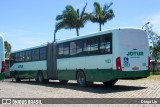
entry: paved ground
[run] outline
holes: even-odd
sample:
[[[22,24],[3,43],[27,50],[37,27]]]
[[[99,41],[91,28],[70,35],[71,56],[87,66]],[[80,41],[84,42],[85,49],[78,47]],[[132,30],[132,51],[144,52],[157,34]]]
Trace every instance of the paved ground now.
[[[67,84],[68,85],[63,85],[56,81],[50,81],[50,83],[46,84],[38,84],[34,81],[23,81],[19,83],[13,82],[12,83],[10,79],[6,79],[6,80],[2,82],[1,80],[0,85],[0,97],[3,98],[160,98],[160,80],[148,80],[144,79],[140,80],[119,80],[114,87],[105,87],[101,84],[99,83],[95,83],[94,86],[88,87],[81,87],[77,86],[76,82],[72,81]],[[112,104],[107,106],[113,106],[119,107],[123,106],[136,107],[134,106],[141,107],[160,107],[160,105],[156,105],[152,104],[153,105],[144,104],[140,104],[120,105]],[[100,106],[104,107],[107,105],[102,104],[96,105],[91,104],[77,105],[72,105],[66,104],[68,105],[59,104],[61,105],[56,105],[56,107],[63,106],[69,106],[67,107],[74,106],[78,107],[84,106],[93,107]],[[45,107],[52,106],[54,105],[36,105],[39,106]],[[8,107],[13,105],[1,105],[0,105],[1,106],[3,106]],[[20,107],[23,105],[14,105],[14,106],[18,107]],[[27,106],[31,106],[29,105],[24,105]]]

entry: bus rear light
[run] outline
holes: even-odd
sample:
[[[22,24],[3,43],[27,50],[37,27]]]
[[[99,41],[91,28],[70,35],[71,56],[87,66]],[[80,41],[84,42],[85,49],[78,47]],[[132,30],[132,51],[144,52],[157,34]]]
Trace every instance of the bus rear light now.
[[[5,63],[6,62],[2,61],[2,65],[1,72],[5,72]]]
[[[120,56],[119,58],[118,56],[116,59],[116,70],[122,71],[121,60]]]
[[[150,57],[148,57],[148,69],[150,69]]]

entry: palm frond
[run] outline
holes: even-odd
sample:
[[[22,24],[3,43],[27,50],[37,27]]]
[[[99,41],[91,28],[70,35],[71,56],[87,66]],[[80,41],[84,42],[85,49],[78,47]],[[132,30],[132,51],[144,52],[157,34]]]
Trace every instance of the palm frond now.
[[[113,4],[113,2],[111,2],[108,6],[107,2],[103,7],[103,12],[102,10],[103,14],[106,14],[109,9]]]
[[[108,10],[108,12],[103,16],[108,20],[110,20],[114,18],[115,17],[114,13],[112,9]]]
[[[81,13],[80,18],[81,20],[83,18],[85,11],[87,4],[88,3],[86,3]]]
[[[57,15],[56,20],[59,21],[57,20],[61,20],[65,17],[62,15]]]
[[[98,2],[94,2],[94,12],[97,16],[98,17],[102,15],[102,9],[99,3]]]

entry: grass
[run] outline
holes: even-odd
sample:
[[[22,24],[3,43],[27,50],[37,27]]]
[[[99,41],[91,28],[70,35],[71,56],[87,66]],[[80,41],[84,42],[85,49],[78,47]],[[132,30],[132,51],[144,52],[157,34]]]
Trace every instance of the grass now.
[[[154,80],[160,80],[160,72],[154,72],[156,73],[151,72],[149,77],[143,79]]]

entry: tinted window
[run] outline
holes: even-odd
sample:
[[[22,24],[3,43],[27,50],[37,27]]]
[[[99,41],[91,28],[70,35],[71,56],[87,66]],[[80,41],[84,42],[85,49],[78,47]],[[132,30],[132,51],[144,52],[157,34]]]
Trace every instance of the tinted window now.
[[[64,57],[68,57],[69,55],[69,43],[64,43],[63,48]]]
[[[77,46],[76,44],[77,51],[77,55],[82,55],[83,49],[83,42],[84,41],[81,40],[77,41]]]
[[[99,35],[94,37],[86,38],[79,40],[72,41],[69,43],[64,43],[58,44],[58,49],[57,47],[58,54],[58,58],[72,57],[76,57],[90,55],[94,55],[111,54],[112,52],[112,35],[110,32],[109,34]]]
[[[98,37],[93,37],[95,38],[90,38],[86,40],[85,39],[84,46],[84,50],[85,54],[90,55],[90,54],[94,54],[98,53]]]
[[[25,61],[31,61],[31,50],[27,51],[26,50],[26,54]]]
[[[98,53],[98,38],[99,37],[90,39],[90,50],[92,54],[94,54]]]
[[[90,50],[90,40],[88,39],[89,40],[84,40],[84,54],[87,55],[89,54]]]
[[[46,47],[42,48],[40,48],[40,60],[45,60],[46,58]]]
[[[63,44],[59,44],[58,47],[58,57],[63,57]]]
[[[39,60],[39,49],[36,49],[32,50],[32,61],[36,61]]]
[[[107,35],[103,35],[105,36],[100,37],[100,53],[104,54],[111,53],[112,53],[111,50],[112,48],[111,47],[112,37]]]
[[[20,61],[20,53],[16,53],[15,56],[15,61],[18,62]]]
[[[76,55],[76,42],[74,41],[72,42],[70,42],[70,56],[72,56]]]
[[[15,54],[12,53],[10,56],[10,67],[14,64],[15,60]]]
[[[20,63],[21,62],[25,61],[25,52],[20,52],[19,59]]]

